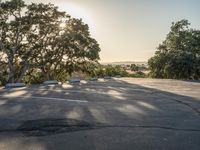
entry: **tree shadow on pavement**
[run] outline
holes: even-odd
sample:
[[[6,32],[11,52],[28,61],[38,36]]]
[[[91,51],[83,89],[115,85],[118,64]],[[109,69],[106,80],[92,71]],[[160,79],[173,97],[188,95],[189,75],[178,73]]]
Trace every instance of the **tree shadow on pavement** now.
[[[177,136],[178,139],[183,138],[183,142],[187,141],[187,137],[181,135],[177,135],[177,131],[188,132],[189,136],[191,132],[195,132],[196,136],[200,138],[200,99],[189,96],[185,96],[160,90],[153,88],[145,87],[141,85],[130,83],[126,81],[117,79],[100,82],[90,82],[77,85],[70,85],[40,86],[32,86],[25,89],[5,90],[0,91],[0,145],[7,143],[15,139],[17,141],[9,145],[17,150],[16,146],[28,148],[36,145],[42,149],[46,150],[57,149],[67,149],[66,144],[71,149],[95,149],[102,146],[97,143],[98,136],[106,139],[112,143],[113,139],[117,140],[120,139],[117,143],[123,146],[127,135],[123,135],[128,132],[131,140],[127,144],[131,146],[137,146],[138,142],[134,143],[132,137],[139,132],[143,132],[144,140],[149,140],[149,128],[152,136],[158,138],[162,138],[164,132],[170,131],[169,137]],[[161,147],[169,144],[154,140],[155,146]],[[83,100],[87,102],[66,101],[68,100]],[[117,130],[127,129],[124,134]],[[185,148],[190,148],[191,144],[186,143]],[[108,137],[116,134],[117,139]],[[193,139],[194,143],[200,148],[200,145]],[[174,148],[180,148],[178,144]],[[64,100],[55,100],[57,98]],[[56,98],[54,99],[47,99],[49,98]]]

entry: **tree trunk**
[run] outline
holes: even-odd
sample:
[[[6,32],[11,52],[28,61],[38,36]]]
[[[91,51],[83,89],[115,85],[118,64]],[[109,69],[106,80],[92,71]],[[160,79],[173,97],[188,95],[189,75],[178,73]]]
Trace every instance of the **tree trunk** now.
[[[49,75],[48,70],[44,67],[43,66],[41,70],[42,70],[43,77],[44,75],[44,80],[49,80]]]
[[[8,57],[8,63],[9,71],[8,82],[10,83],[14,83],[15,82],[14,77],[14,69],[13,56],[9,56],[11,57]]]
[[[24,76],[26,72],[29,68],[29,65],[27,61],[24,63],[23,69],[21,73],[19,79],[18,77],[17,82],[21,82],[23,77],[24,77]]]

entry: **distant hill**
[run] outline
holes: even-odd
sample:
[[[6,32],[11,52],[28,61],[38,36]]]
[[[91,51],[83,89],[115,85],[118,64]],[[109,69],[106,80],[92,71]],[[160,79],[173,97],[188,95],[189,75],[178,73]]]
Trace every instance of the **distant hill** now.
[[[147,65],[147,62],[143,61],[139,62],[141,61],[123,61],[119,62],[101,62],[102,65],[129,65],[133,64],[142,65],[142,64]]]

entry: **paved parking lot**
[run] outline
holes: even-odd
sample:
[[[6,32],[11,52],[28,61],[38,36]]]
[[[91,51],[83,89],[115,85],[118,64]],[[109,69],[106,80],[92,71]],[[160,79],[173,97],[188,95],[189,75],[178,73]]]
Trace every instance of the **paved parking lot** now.
[[[0,89],[0,150],[80,150],[134,150],[174,150],[200,150],[200,83],[194,82],[171,80],[119,78],[121,79],[101,80],[97,82],[82,82],[78,84],[71,85],[67,84],[51,86],[36,85],[25,88],[17,89]]]

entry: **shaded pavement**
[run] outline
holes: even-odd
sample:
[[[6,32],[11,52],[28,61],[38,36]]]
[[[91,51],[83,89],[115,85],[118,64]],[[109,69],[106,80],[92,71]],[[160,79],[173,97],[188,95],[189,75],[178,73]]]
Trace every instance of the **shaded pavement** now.
[[[183,81],[171,80],[139,79],[123,78],[96,82],[84,82],[79,85],[70,85],[66,84],[62,85],[50,86],[35,85],[24,89],[0,90],[0,149],[7,150],[23,149],[28,150],[54,150],[79,149],[84,150],[104,149],[108,150],[137,149],[163,149],[200,150],[200,83]]]

